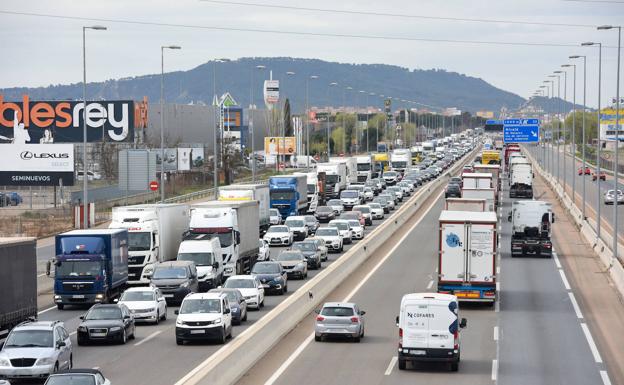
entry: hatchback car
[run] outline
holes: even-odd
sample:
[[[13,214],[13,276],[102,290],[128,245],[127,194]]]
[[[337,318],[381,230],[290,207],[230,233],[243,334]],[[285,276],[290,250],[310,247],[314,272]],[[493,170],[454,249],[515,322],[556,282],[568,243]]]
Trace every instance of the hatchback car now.
[[[262,239],[259,239],[259,248],[258,261],[265,261],[270,259],[270,249],[269,244],[266,240]]]
[[[289,227],[293,234],[294,240],[300,241],[305,239],[309,233],[309,229],[308,228],[304,216],[290,216],[285,219],[284,225]]]
[[[386,214],[390,212],[390,208],[388,202],[386,198],[377,196],[372,203],[374,204],[378,204],[382,209],[383,213]]]
[[[366,201],[372,201],[375,195],[375,193],[371,187],[365,187],[363,193],[364,191],[364,196]]]
[[[335,218],[336,212],[332,207],[326,206],[318,206],[314,216],[318,219],[318,221],[322,223],[326,223]]]
[[[318,228],[320,224],[319,225],[319,220],[313,215],[306,215],[305,214],[304,219],[308,228],[308,235],[313,235]]]
[[[348,222],[350,229],[351,230],[353,239],[363,239],[364,237],[364,227],[360,225],[359,221],[355,220],[349,220],[346,222]]]
[[[451,198],[449,197],[456,198],[461,198],[462,194],[461,195],[461,190],[460,185],[452,183],[454,184],[449,184],[446,186],[445,193],[445,198]]]
[[[394,171],[387,171],[383,173],[383,178],[388,186],[391,186],[400,181],[400,175],[398,172]]]
[[[317,315],[315,325],[315,341],[322,341],[324,337],[346,337],[351,339],[355,342],[360,342],[360,339],[364,337],[365,333],[365,321],[364,319],[365,311],[360,310],[357,304],[351,303],[328,302],[324,304],[321,310],[317,311]]]
[[[267,261],[265,262],[259,262],[254,265],[251,271],[251,275],[257,277],[260,281],[266,293],[271,292],[281,294],[279,295],[286,293],[288,289],[288,279],[287,274],[280,263],[275,261]]]
[[[209,293],[222,293],[227,295],[228,300],[232,316],[232,325],[240,325],[242,322],[247,321],[247,304],[244,297],[238,289],[233,289],[217,288],[209,290]]]
[[[361,212],[362,211],[354,210],[350,211],[352,212],[347,212],[342,214],[339,219],[349,220],[350,219],[355,219],[359,221],[362,226],[366,226],[366,221],[364,217]]]
[[[397,199],[395,194],[390,192],[383,192],[385,193],[379,195],[378,197],[385,199],[387,203],[388,207],[390,211],[394,210],[396,207]]]
[[[180,309],[174,312],[177,316],[175,329],[176,343],[182,346],[186,340],[203,340],[214,339],[221,344],[225,343],[226,339],[232,337],[232,316],[227,295],[223,293],[194,293],[187,296],[181,304]]]
[[[192,292],[197,292],[199,287],[197,269],[193,261],[169,261],[163,262],[156,265],[151,279],[151,283],[160,289],[165,299],[172,304],[180,304],[186,295]]]
[[[96,369],[72,369],[70,370],[65,370],[57,372],[49,376],[44,385],[109,385],[111,384],[110,380],[106,379],[100,371]],[[1,380],[0,385],[2,385]]]
[[[598,179],[605,181],[606,179],[606,174],[604,171],[600,171],[599,175],[597,171],[593,171],[595,172],[592,172],[592,181],[596,181]]]
[[[335,215],[339,215],[344,212],[344,207],[342,202],[341,199],[331,199],[325,204],[333,209]]]
[[[92,342],[115,342],[125,344],[128,339],[134,339],[136,330],[135,321],[126,305],[122,304],[96,304],[83,316],[79,317],[82,321],[79,325],[77,331],[77,341],[78,345],[85,345]]]
[[[583,168],[584,167],[579,167],[578,170],[578,175],[591,175],[591,171],[590,167],[585,167],[584,171]]]
[[[282,220],[281,214],[280,213],[278,209],[274,209],[272,208],[270,209],[269,210],[269,221],[271,225],[277,225],[281,224]]]
[[[289,246],[293,243],[294,235],[292,231],[288,226],[282,225],[272,225],[264,236],[263,239],[268,242],[272,246],[280,246],[282,245]]]
[[[335,227],[322,227],[317,230],[315,236],[323,240],[325,244],[329,251],[336,252],[342,252],[344,248],[343,247],[343,241],[338,229]]]
[[[304,279],[307,278],[308,272],[308,266],[307,261],[304,255],[301,251],[297,250],[285,250],[280,253],[276,259],[276,261],[280,263],[282,267],[286,272],[289,277],[296,277],[300,279]]]
[[[264,302],[265,292],[264,288],[257,277],[250,275],[234,275],[227,279],[223,286],[224,288],[233,289],[238,289],[244,297],[248,307],[259,309],[264,306]]]
[[[317,246],[317,242],[312,241],[293,242],[292,249],[301,251],[304,255],[306,259],[309,270],[310,269],[316,270],[322,267],[322,260],[321,253]]]
[[[613,204],[617,203],[618,205],[624,203],[624,194],[621,190],[617,190],[617,197],[615,191],[616,190],[608,190],[604,195],[604,203],[607,204]]]
[[[373,222],[373,215],[370,206],[366,205],[357,205],[359,206],[354,206],[353,211],[357,211],[361,212],[364,219],[364,225],[371,226],[372,226]]]
[[[374,202],[372,202],[367,205],[370,207],[373,219],[377,220],[380,219],[384,219],[384,209],[381,205],[381,204]]]
[[[328,249],[326,245],[324,240],[316,237],[310,237],[312,238],[307,238],[306,241],[310,241],[314,242],[321,256],[321,261],[327,261],[328,259]]]
[[[160,320],[166,320],[167,316],[167,304],[159,289],[153,286],[149,286],[147,287],[133,287],[129,288],[123,293],[118,302],[127,306],[136,321],[146,321],[158,324]]]
[[[64,369],[71,369],[73,362],[73,346],[69,335],[62,321],[26,321],[13,328],[9,333],[0,352],[0,378],[15,379],[44,379],[54,372]]]

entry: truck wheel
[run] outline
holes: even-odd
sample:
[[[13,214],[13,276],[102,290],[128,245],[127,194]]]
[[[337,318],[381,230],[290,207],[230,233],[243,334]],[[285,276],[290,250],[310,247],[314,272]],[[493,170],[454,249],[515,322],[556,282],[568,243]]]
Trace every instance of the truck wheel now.
[[[64,308],[64,304],[59,304],[61,303],[57,304],[57,309],[59,310],[63,310]]]
[[[399,370],[405,370],[406,368],[406,360],[399,358],[398,361],[398,366]]]

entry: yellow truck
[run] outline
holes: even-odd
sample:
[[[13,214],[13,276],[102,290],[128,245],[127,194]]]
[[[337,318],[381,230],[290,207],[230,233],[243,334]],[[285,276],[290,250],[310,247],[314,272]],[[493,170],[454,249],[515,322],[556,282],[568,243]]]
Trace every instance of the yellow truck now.
[[[500,153],[499,151],[489,150],[485,150],[482,152],[481,159],[481,163],[484,164],[500,164]]]
[[[373,153],[372,156],[373,166],[373,170],[375,174],[376,172],[378,176],[381,172],[389,170],[389,157],[388,153]]]

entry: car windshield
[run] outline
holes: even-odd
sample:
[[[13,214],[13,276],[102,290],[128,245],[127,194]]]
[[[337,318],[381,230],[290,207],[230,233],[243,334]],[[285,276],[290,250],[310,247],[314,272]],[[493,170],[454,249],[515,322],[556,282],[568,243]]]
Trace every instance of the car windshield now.
[[[392,177],[396,177],[397,175],[397,173],[392,171],[388,171],[384,173],[384,176]]]
[[[374,203],[370,203],[369,205],[371,209],[380,209],[381,207],[379,203],[373,202]]]
[[[280,268],[279,264],[275,263],[257,263],[253,267],[251,272],[255,274],[275,274],[280,272]]]
[[[302,260],[302,257],[300,253],[286,252],[282,252],[277,258],[278,261],[293,261]]]
[[[332,174],[327,174],[326,177],[326,183],[329,184],[334,184],[338,182],[338,175]]]
[[[322,207],[318,207],[316,211],[317,213],[326,212],[330,212],[334,211],[329,207],[325,206],[320,206]]]
[[[312,216],[306,216],[305,219],[306,224],[311,225],[313,225],[317,223],[317,220]]]
[[[255,285],[253,280],[252,279],[230,278],[228,279],[227,279],[224,285],[225,288],[255,288]]]
[[[36,347],[52,347],[54,338],[51,330],[17,330],[10,333],[4,345],[4,348]]]
[[[118,320],[122,318],[121,309],[117,307],[111,307],[108,306],[104,307],[95,307],[90,310],[85,317],[85,320]]]
[[[213,265],[215,260],[214,258],[214,254],[210,252],[197,252],[191,253],[187,252],[185,253],[179,253],[177,257],[177,261],[190,261],[194,262],[196,266],[209,266]]]
[[[49,377],[45,383],[47,385],[95,385],[95,376],[88,374],[57,374]]]
[[[327,316],[338,317],[349,317],[354,315],[354,312],[352,308],[348,307],[324,307],[321,312],[321,315]]]
[[[152,279],[183,279],[187,277],[187,272],[186,268],[182,267],[157,267],[154,272]]]
[[[278,209],[270,209],[270,216],[280,216],[280,214]]]
[[[340,230],[349,230],[349,226],[348,223],[344,222],[332,222],[331,225],[339,229]]]
[[[220,299],[187,299],[182,302],[179,313],[182,314],[191,314],[214,313],[221,313]]]
[[[144,251],[151,250],[151,233],[147,232],[128,232],[128,251]]]
[[[321,228],[322,229],[318,229],[316,233],[317,236],[338,236],[337,229]]]
[[[358,191],[352,190],[346,190],[342,192],[341,193],[341,198],[357,198],[359,195]]]
[[[216,290],[214,289],[209,291],[211,293],[225,293],[229,301],[230,301],[230,305],[233,303],[238,303],[239,299],[239,297],[236,291],[234,290]]]
[[[97,277],[101,275],[101,262],[97,261],[61,261],[55,268],[55,275],[58,277],[85,277],[83,276]]]
[[[306,251],[316,251],[316,246],[314,243],[310,242],[297,242],[292,245],[292,248],[297,250]]]
[[[359,221],[355,220],[349,220],[348,222],[350,227],[353,228],[357,228],[362,226],[360,224]]]
[[[370,213],[370,207],[364,206],[357,206],[353,209],[359,211],[363,213]]]
[[[268,229],[267,233],[286,233],[289,231],[287,226],[273,226]]]
[[[311,194],[315,193],[316,189],[316,185],[314,184],[307,184],[307,193]]]
[[[155,299],[154,293],[151,291],[127,291],[122,294],[122,295],[120,299],[122,301],[130,302],[131,301],[154,301]]]
[[[304,225],[304,221],[302,220],[287,220],[285,223],[286,226],[291,227],[303,227]]]

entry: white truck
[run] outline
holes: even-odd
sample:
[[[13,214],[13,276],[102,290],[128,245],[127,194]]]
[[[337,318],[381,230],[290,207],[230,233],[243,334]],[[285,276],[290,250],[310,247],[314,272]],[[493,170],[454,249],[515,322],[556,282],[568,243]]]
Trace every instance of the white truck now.
[[[255,200],[259,202],[259,225],[261,234],[268,230],[270,223],[270,199],[269,186],[266,184],[236,184],[232,185],[220,186],[218,201],[244,201]]]
[[[482,199],[486,200],[486,204],[485,211],[495,211],[496,207],[496,190],[493,188],[470,188],[462,187],[462,198],[471,199]]]
[[[533,198],[533,172],[530,164],[520,163],[512,163],[510,170],[510,177],[509,198]]]
[[[434,142],[430,141],[427,141],[422,143],[422,149],[423,155],[427,156],[434,153],[435,149],[435,145]]]
[[[501,179],[500,174],[501,170],[501,166],[497,164],[474,164],[473,167],[475,173],[488,173],[492,175],[492,187],[496,187],[498,192],[500,188],[500,183]]]
[[[204,292],[221,285],[224,280],[224,269],[223,256],[219,239],[218,237],[205,234],[187,234],[186,238],[180,243],[176,260],[183,261],[191,261],[195,263],[198,277],[198,285],[199,291]]]
[[[150,279],[156,263],[176,259],[178,249],[183,235],[189,228],[189,206],[185,204],[162,204],[158,203],[129,206],[112,207],[112,218],[109,228],[114,229],[128,229],[128,283],[146,285],[150,283]]]
[[[329,163],[344,164],[346,168],[346,185],[358,183],[358,178],[357,163],[356,158],[352,157],[329,157]]]
[[[367,181],[371,179],[372,171],[372,158],[369,154],[365,156],[358,156],[356,157],[358,177],[358,182],[362,183]]]
[[[489,188],[493,187],[492,182],[493,176],[489,173],[463,173],[461,177],[463,182],[462,186],[465,188]]]
[[[439,219],[439,240],[438,293],[455,295],[461,301],[484,302],[492,302],[496,301],[497,227],[497,216],[495,212],[482,212],[448,211],[441,211]]]
[[[514,201],[512,204],[512,211],[509,213],[508,220],[512,222],[511,252],[513,257],[531,254],[538,256],[548,257],[552,257],[551,227],[551,223],[555,223],[555,216],[552,210],[551,204],[543,201],[526,200],[522,201]]]
[[[192,204],[189,231],[184,237],[187,238],[192,235],[212,235],[219,238],[224,266],[224,278],[232,275],[249,273],[252,266],[256,262],[259,250],[259,209],[257,201],[208,201],[210,202]]]
[[[347,173],[346,164],[342,163],[319,163],[317,166],[317,173],[325,172],[326,178],[326,193],[329,198],[339,198],[342,191],[346,189],[347,183]]]
[[[306,176],[307,186],[307,192],[308,204],[307,213],[311,214],[315,213],[318,206],[324,204],[324,191],[322,191],[322,186],[324,185],[325,177],[325,173],[321,171],[321,177],[319,177],[319,173],[316,171],[304,173],[296,172],[292,175],[302,175]]]
[[[484,199],[453,198],[446,198],[445,210],[452,211],[466,211],[481,212],[486,211],[486,205],[487,201]]]
[[[390,166],[391,170],[403,173],[412,164],[411,153],[410,149],[395,149],[390,155]]]

